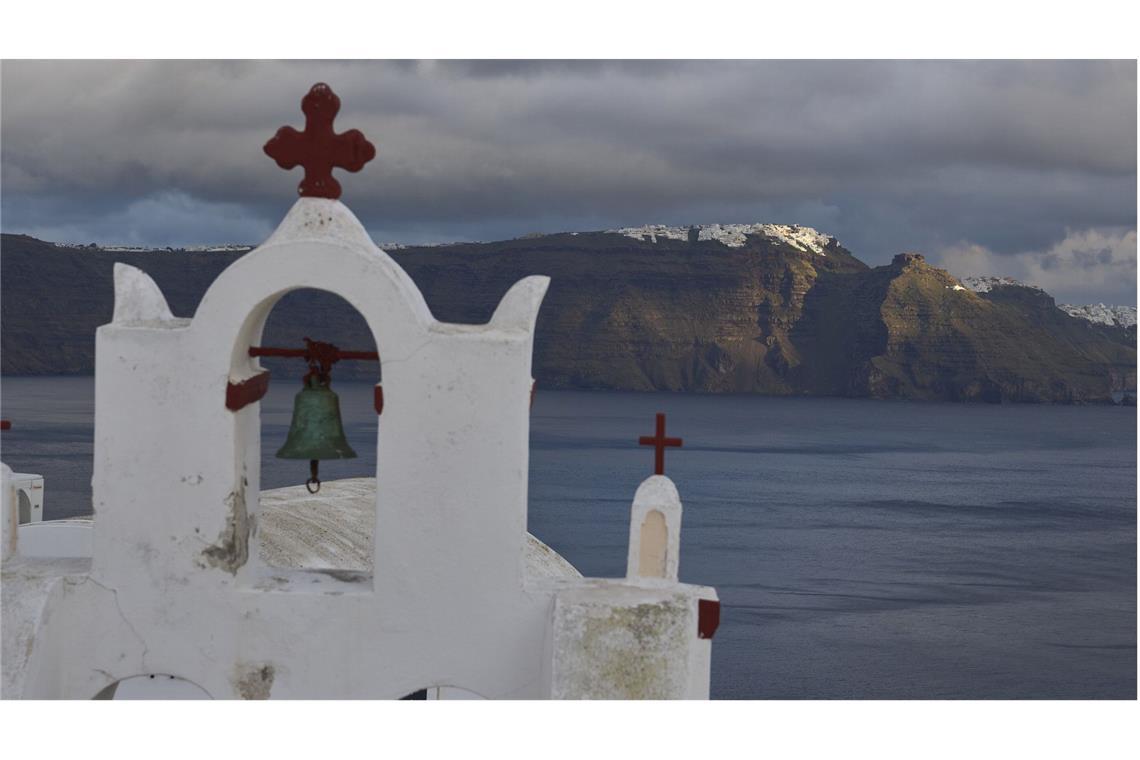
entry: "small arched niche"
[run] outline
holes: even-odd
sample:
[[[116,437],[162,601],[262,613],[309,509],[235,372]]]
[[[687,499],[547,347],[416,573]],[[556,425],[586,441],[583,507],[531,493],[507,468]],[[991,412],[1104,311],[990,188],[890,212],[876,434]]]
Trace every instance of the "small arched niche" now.
[[[661,511],[655,509],[647,512],[640,528],[640,549],[638,575],[645,578],[665,578],[667,569],[668,535],[668,530],[665,517]]]
[[[26,524],[31,522],[32,518],[32,503],[26,491],[22,489],[17,489],[18,503],[18,524]]]
[[[485,700],[486,698],[476,692],[459,687],[451,686],[432,686],[412,692],[400,698],[400,700],[422,701],[420,700],[433,701],[476,700]]]
[[[125,678],[115,682],[101,690],[94,698],[98,700],[208,700],[212,698],[205,690],[191,681],[169,674],[148,674]]]

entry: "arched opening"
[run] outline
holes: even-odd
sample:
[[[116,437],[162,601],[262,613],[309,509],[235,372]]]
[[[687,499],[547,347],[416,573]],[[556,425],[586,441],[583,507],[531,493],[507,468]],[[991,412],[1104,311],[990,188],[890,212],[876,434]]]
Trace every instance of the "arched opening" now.
[[[459,700],[486,700],[483,696],[467,689],[453,686],[432,686],[412,692],[400,698],[400,700],[452,701]]]
[[[639,576],[653,578],[662,578],[666,577],[667,551],[667,527],[665,517],[660,510],[651,510],[646,515],[641,527],[640,537]]]
[[[149,674],[130,677],[114,682],[95,695],[95,700],[208,700],[212,698],[205,690],[192,682],[170,674]]]
[[[26,524],[32,521],[32,503],[27,493],[22,489],[18,489],[18,524]]]
[[[375,390],[382,377],[378,361],[339,360],[331,366],[329,389],[336,395],[344,438],[357,457],[319,459],[320,488],[312,494],[305,484],[311,473],[309,460],[276,456],[289,436],[295,405],[309,366],[303,358],[259,357],[258,361],[271,377],[267,394],[260,400],[260,468],[258,502],[258,549],[261,561],[270,568],[323,571],[342,578],[371,575],[375,510],[375,484],[378,415]],[[276,302],[267,318],[259,346],[289,349],[305,349],[305,338],[331,344],[344,351],[377,352],[374,337],[363,316],[344,299],[326,291],[303,289],[289,292]]]

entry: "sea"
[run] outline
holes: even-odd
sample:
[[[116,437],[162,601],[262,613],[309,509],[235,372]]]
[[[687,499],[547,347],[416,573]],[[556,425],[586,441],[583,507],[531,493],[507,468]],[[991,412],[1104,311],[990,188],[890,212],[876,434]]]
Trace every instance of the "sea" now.
[[[630,502],[640,481],[652,473],[653,451],[637,445],[638,436],[653,434],[655,412],[667,413],[668,434],[683,437],[683,448],[667,450],[666,472],[677,484],[684,506],[680,563],[681,580],[716,587],[722,601],[722,623],[712,643],[712,697],[720,699],[1135,699],[1137,695],[1137,409],[1107,406],[983,405],[817,398],[553,391],[539,389],[532,413],[528,528],[588,576],[624,576]],[[45,517],[51,519],[90,513],[94,383],[90,377],[14,377],[0,382],[0,413],[14,425],[0,440],[4,461],[15,470],[46,477]],[[359,459],[322,463],[323,479],[372,475],[376,423],[369,384],[338,383],[347,435]],[[276,383],[263,402],[263,488],[299,484],[307,475],[304,463],[273,458],[287,431],[295,386]]]

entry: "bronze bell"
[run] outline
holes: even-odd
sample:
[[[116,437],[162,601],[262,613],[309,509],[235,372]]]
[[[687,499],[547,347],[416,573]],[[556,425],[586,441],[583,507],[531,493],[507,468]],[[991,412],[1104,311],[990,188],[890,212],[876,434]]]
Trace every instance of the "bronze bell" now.
[[[304,388],[296,395],[291,425],[286,441],[276,454],[277,458],[310,460],[311,478],[305,483],[310,493],[316,493],[320,487],[318,472],[319,460],[356,458],[357,454],[346,440],[340,414],[339,397],[317,373],[306,376]]]

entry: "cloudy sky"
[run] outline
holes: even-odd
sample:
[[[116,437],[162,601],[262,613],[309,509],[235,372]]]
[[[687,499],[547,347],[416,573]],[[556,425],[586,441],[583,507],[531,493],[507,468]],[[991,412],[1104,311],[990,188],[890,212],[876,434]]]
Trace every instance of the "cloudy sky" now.
[[[316,80],[330,83],[343,102],[337,129],[359,128],[377,145],[378,157],[359,174],[338,173],[347,202],[379,243],[501,239],[538,231],[589,230],[642,224],[767,221],[810,225],[835,236],[865,262],[881,265],[900,251],[919,251],[956,274],[1011,275],[1040,285],[1067,302],[1136,304],[1136,62],[340,62],[4,62],[0,68],[0,228],[53,241],[167,245],[261,241],[292,203],[301,171],[282,172],[260,149],[280,124],[302,125],[299,99]]]

